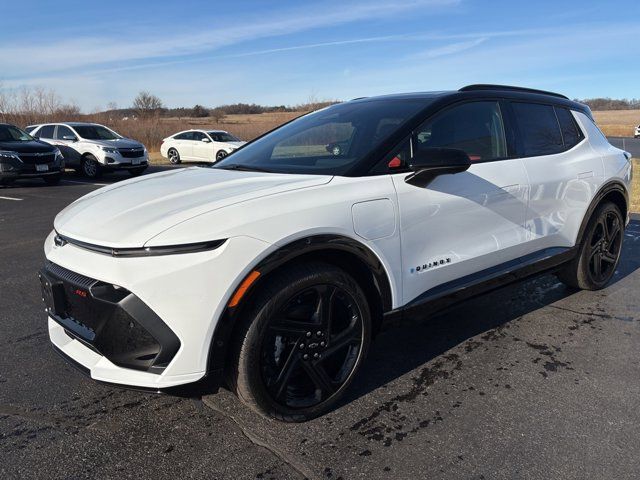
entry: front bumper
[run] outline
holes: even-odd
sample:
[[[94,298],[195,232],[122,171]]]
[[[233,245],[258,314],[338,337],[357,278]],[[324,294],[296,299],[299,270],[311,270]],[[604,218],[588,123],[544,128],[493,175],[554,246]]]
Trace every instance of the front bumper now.
[[[113,321],[113,312],[105,317],[100,311],[84,315],[79,325],[50,312],[48,323],[51,342],[64,355],[87,370],[93,379],[105,382],[157,390],[195,382],[206,375],[209,351],[216,323],[237,285],[248,272],[250,267],[244,263],[258,257],[271,246],[267,243],[247,237],[234,237],[215,250],[188,254],[127,258],[119,258],[86,250],[70,244],[59,247],[53,245],[53,233],[46,239],[45,252],[48,261],[75,275],[97,281],[99,286],[118,285],[127,296],[112,298],[110,309],[128,314],[133,325],[121,321],[115,330],[101,330]],[[171,352],[171,343],[158,338],[158,324],[176,338],[179,346],[175,352],[158,360],[158,351]],[[141,338],[139,326],[157,341],[143,346],[150,348],[146,353],[138,347],[136,339]],[[79,295],[104,296],[84,283],[76,287],[80,289]],[[133,298],[148,309],[144,315],[125,304]],[[155,328],[144,319],[145,315],[157,319]],[[108,349],[118,347],[117,353]]]
[[[97,153],[98,162],[104,167],[110,169],[123,169],[138,168],[148,166],[148,154],[146,151],[142,156],[134,157],[127,157],[118,152],[108,152],[101,150]]]
[[[51,162],[43,163],[25,163],[20,160],[14,159],[0,159],[0,180],[24,178],[40,178],[53,175],[58,175],[64,173],[65,163],[62,159]]]

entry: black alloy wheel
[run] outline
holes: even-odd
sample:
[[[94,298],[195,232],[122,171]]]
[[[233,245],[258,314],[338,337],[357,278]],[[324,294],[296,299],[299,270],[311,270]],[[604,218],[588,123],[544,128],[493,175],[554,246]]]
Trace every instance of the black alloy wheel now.
[[[571,287],[589,290],[597,290],[605,287],[614,275],[621,254],[624,235],[624,221],[623,216],[618,206],[611,202],[603,202],[595,211],[588,223],[580,243],[578,253],[574,259],[566,265],[558,272],[558,276],[561,281]]]
[[[371,337],[371,316],[366,297],[357,282],[343,270],[329,264],[311,263],[290,268],[268,280],[256,295],[251,312],[241,314],[246,324],[246,329],[238,339],[236,368],[230,377],[230,385],[247,405],[262,414],[286,421],[303,421],[322,415],[335,406],[366,357]]]

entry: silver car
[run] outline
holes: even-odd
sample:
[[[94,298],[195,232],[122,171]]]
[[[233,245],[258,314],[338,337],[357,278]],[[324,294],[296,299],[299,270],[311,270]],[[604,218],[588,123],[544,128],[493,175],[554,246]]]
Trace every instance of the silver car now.
[[[58,147],[64,156],[67,167],[71,167],[90,178],[95,178],[105,171],[120,170],[127,170],[133,176],[139,175],[148,167],[148,152],[143,144],[134,140],[125,138],[107,127],[99,124],[78,122],[67,122],[36,125],[32,125],[26,128],[34,137]]]

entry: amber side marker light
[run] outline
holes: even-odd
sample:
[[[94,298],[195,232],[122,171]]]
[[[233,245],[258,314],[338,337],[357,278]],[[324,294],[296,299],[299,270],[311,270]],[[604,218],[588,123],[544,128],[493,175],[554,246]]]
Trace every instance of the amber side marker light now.
[[[229,303],[228,302],[228,307],[236,307],[246,292],[253,283],[257,280],[260,275],[260,271],[254,270],[248,275],[240,285],[232,297]]]

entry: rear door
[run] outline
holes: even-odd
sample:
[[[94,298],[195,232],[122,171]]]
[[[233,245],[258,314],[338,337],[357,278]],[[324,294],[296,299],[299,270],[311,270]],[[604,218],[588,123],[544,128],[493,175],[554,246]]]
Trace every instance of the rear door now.
[[[416,300],[423,294],[443,284],[459,280],[486,269],[517,259],[525,254],[526,231],[523,226],[526,206],[527,179],[522,160],[511,156],[513,134],[503,120],[501,101],[487,100],[458,104],[438,113],[413,132],[412,139],[407,141],[386,160],[391,168],[404,164],[416,149],[436,147],[462,149],[469,155],[474,163],[467,172],[437,176],[427,187],[419,187],[406,183],[407,172],[392,175],[398,198],[401,229],[403,299],[405,304]]]
[[[564,107],[539,103],[511,101],[510,106],[517,126],[518,149],[528,176],[531,188],[525,222],[531,251],[540,251],[557,247],[570,247],[574,245],[580,225],[595,192],[602,183],[604,174],[602,159],[586,140],[585,135],[575,119],[577,114]]]
[[[181,160],[193,160],[193,132],[184,132],[175,136],[172,143],[174,148],[178,150]]]
[[[35,136],[39,139],[43,141],[51,144],[55,144],[54,141],[55,125],[43,125],[35,132]]]

